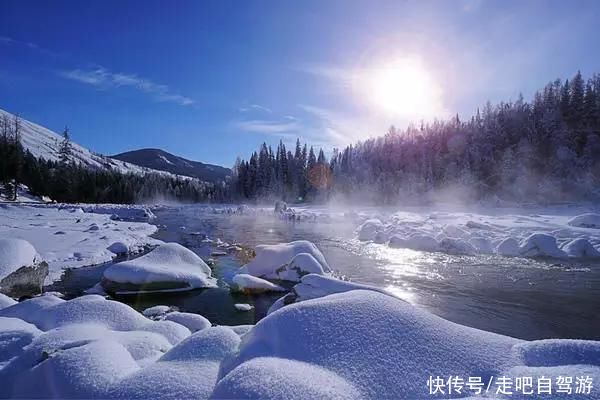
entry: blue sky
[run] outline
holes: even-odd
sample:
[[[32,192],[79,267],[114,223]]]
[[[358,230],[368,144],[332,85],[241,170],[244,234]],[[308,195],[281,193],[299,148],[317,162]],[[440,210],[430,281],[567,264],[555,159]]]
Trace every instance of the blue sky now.
[[[395,59],[415,59],[436,85],[436,106],[428,108],[425,118],[442,117],[456,113],[469,117],[484,102],[514,99],[521,91],[527,99],[550,79],[571,77],[579,68],[585,76],[599,71],[600,2],[447,0],[443,1],[356,1],[352,0],[258,1],[50,1],[6,0],[0,4],[0,107],[57,131],[68,125],[76,142],[107,155],[142,147],[158,147],[188,158],[230,166],[238,154],[245,157],[261,143],[293,142],[297,136],[327,150],[384,133],[390,124],[401,126],[424,116],[382,112],[369,101],[369,89],[357,84],[356,76]]]

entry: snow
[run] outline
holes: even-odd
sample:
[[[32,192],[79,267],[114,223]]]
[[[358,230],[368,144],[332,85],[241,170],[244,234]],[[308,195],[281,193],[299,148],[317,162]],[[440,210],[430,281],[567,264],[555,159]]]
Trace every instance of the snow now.
[[[565,244],[561,249],[568,255],[574,257],[600,257],[600,251],[596,250],[588,240],[583,238],[579,238],[571,241]]]
[[[41,331],[35,326],[17,318],[0,317],[0,370],[3,364],[22,353],[23,348],[29,344]]]
[[[496,249],[497,254],[505,256],[515,256],[519,255],[520,251],[520,247],[518,241],[514,238],[510,237],[505,239],[500,243],[498,245]]]
[[[444,252],[451,254],[473,254],[478,253],[474,246],[467,242],[463,240],[450,237],[447,237],[442,239],[439,243],[439,249]]]
[[[36,250],[30,243],[22,239],[6,238],[8,239],[0,239],[0,281],[4,278],[24,266],[33,266],[40,262],[39,256]]]
[[[238,304],[234,304],[234,306],[237,310],[245,312],[250,311],[255,308],[251,305],[246,303],[236,303]]]
[[[325,368],[299,361],[273,357],[256,357],[242,364],[232,371],[218,383],[211,397],[217,399],[271,399],[275,400],[296,399],[359,399],[363,397],[359,391],[350,383],[339,375]]]
[[[600,376],[600,342],[556,339],[529,342],[455,324],[378,290],[316,274],[308,274],[294,289],[298,301],[270,313],[255,326],[212,327],[202,316],[169,311],[164,320],[152,321],[126,305],[97,296],[86,296],[66,301],[54,296],[41,296],[18,303],[0,311],[0,397],[117,398],[276,398],[428,398],[427,377],[432,376],[479,376],[485,381],[494,376],[591,376],[595,382]]]
[[[127,377],[114,386],[106,397],[113,398],[151,398],[170,399],[193,398],[208,398],[216,383],[221,361],[233,355],[239,345],[240,337],[227,327],[212,327],[200,331],[175,346],[155,363]]]
[[[568,224],[575,227],[592,228],[596,229],[600,229],[600,214],[588,213],[580,215],[574,217],[568,221]]]
[[[155,305],[157,306],[150,307],[143,310],[142,314],[147,317],[150,318],[156,317],[163,316],[168,313],[171,309],[169,306],[163,305]]]
[[[260,278],[247,274],[235,274],[232,279],[232,290],[239,291],[245,293],[256,293],[285,291],[285,289],[279,286],[264,279]]]
[[[294,278],[295,273],[291,272],[288,266],[297,255],[302,253],[306,253],[312,256],[316,262],[320,265],[323,272],[330,272],[331,270],[323,255],[316,245],[306,240],[293,241],[294,242],[271,245],[260,245],[255,247],[256,257],[240,269],[240,273],[247,274],[266,279],[282,279],[277,272],[283,267],[284,275],[289,278]],[[316,268],[315,264],[311,261],[307,260],[306,256],[296,260],[296,266],[305,267],[311,270]]]
[[[322,275],[326,274],[321,264],[309,253],[299,253],[287,264],[286,264],[276,271],[278,279],[288,281],[299,282],[302,276],[312,273]]]
[[[430,236],[418,234],[414,234],[406,239],[398,235],[395,235],[391,237],[389,242],[389,246],[395,248],[405,248],[420,251],[434,252],[439,250],[439,244],[436,239]]]
[[[200,315],[191,313],[179,312],[176,311],[168,313],[165,317],[165,320],[174,322],[186,327],[193,333],[211,327],[210,321],[204,317]]]
[[[135,259],[121,262],[110,266],[104,272],[104,279],[112,282],[139,285],[154,283],[178,283],[183,285],[179,290],[209,287],[216,287],[216,280],[211,277],[211,269],[194,252],[177,243],[164,243],[145,255]]]
[[[108,246],[107,249],[108,250],[117,255],[127,254],[129,251],[129,247],[125,243],[118,241],[117,241]]]
[[[49,355],[47,359],[35,366],[18,374],[12,382],[13,388],[12,397],[31,398],[47,397],[58,398],[103,398],[109,387],[120,379],[139,369],[138,365],[125,348],[116,342],[99,340],[88,344],[63,349]],[[31,384],[35,381],[39,384]]]
[[[557,367],[552,376],[558,376],[561,371],[568,371],[571,377],[585,371],[595,380],[600,378],[600,369],[598,365],[599,343],[579,340],[524,341],[451,323],[396,298],[372,291],[354,290],[286,306],[263,319],[246,335],[235,358],[222,365],[221,373],[222,377],[212,395],[216,398],[296,398],[299,390],[315,391],[315,397],[342,398],[349,395],[353,398],[429,398],[426,380],[430,376],[481,377],[485,383],[492,377],[513,374],[521,368],[531,372],[539,368]]]
[[[80,207],[53,205],[0,205],[0,237],[25,240],[35,248],[43,261],[48,262],[49,274],[45,282],[49,283],[60,278],[64,269],[100,264],[112,261],[115,255],[108,247],[115,242],[123,242],[133,254],[161,242],[148,236],[158,231],[156,227],[147,223],[114,221],[110,219],[110,215],[103,215],[92,213],[78,212]],[[57,235],[57,231],[64,234]]]
[[[9,297],[4,294],[0,293],[0,310],[8,307],[13,305],[17,303],[16,300],[13,299]]]
[[[562,258],[566,256],[564,252],[558,248],[556,238],[553,236],[543,233],[533,233],[522,241],[520,247],[520,254],[527,257],[538,257],[542,256]]]
[[[502,256],[571,258],[586,257],[583,253],[573,252],[566,254],[560,250],[568,243],[579,238],[587,240],[595,250],[600,251],[600,230],[594,228],[598,222],[597,205],[565,205],[565,206],[514,208],[487,208],[476,206],[473,210],[465,211],[453,209],[449,211],[432,211],[423,207],[407,207],[399,211],[377,208],[365,208],[357,214],[358,220],[365,221],[357,228],[356,239],[382,245],[389,236],[388,247],[404,248],[418,251],[476,255],[481,254],[497,254]],[[539,243],[527,242],[532,234],[541,234],[554,237],[557,249],[552,249],[551,238],[534,237],[530,240],[540,240],[546,243],[541,251],[537,250]],[[329,212],[332,217],[348,221],[343,212]],[[310,207],[310,213],[318,213],[319,207]],[[308,208],[297,212],[309,212]]]
[[[380,232],[384,229],[384,225],[382,223],[379,219],[369,219],[362,224],[358,229],[358,240],[365,241],[374,240],[379,232]]]

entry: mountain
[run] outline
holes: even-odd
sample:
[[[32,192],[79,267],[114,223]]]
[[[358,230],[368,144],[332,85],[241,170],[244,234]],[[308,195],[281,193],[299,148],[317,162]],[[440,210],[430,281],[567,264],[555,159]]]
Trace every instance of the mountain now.
[[[114,158],[108,157],[90,150],[72,141],[70,158],[71,162],[90,168],[111,170],[125,174],[130,173],[138,174],[155,173],[168,176],[183,175],[179,178],[196,178],[197,174],[176,173],[170,171],[165,168],[154,168],[141,165],[145,163],[131,163],[126,160],[118,159],[119,155]],[[63,139],[61,135],[51,130],[20,117],[21,129],[21,143],[24,149],[28,150],[36,157],[52,161],[59,161],[59,151],[61,143]],[[214,168],[216,172],[215,176],[224,176],[223,170],[230,174],[230,170],[224,168],[205,164],[197,163],[204,166],[208,172],[206,175],[210,175],[211,168]],[[0,109],[0,118],[7,117],[10,123],[13,123],[14,115],[4,110]],[[121,154],[126,155],[133,152]],[[172,157],[169,153],[165,153]]]
[[[111,158],[144,167],[169,172],[174,174],[187,176],[197,178],[204,181],[213,182],[223,181],[232,173],[231,169],[215,165],[202,163],[202,162],[188,160],[159,149],[146,148],[122,153],[112,156]]]

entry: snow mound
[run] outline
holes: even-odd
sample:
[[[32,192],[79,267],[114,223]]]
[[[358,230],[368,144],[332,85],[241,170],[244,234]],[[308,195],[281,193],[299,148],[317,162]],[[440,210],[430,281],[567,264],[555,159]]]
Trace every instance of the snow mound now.
[[[113,383],[133,372],[137,371],[139,367],[124,346],[112,341],[95,341],[88,344],[84,343],[74,345],[60,350],[46,356],[47,358],[39,364],[22,372],[14,377],[12,397],[29,398],[102,398]]]
[[[174,322],[184,326],[189,329],[192,333],[211,327],[210,321],[204,317],[200,315],[191,313],[179,312],[176,311],[169,313],[165,316],[165,320]]]
[[[600,252],[594,248],[592,244],[586,239],[581,238],[577,238],[565,244],[562,249],[566,254],[572,257],[600,257]]]
[[[17,301],[16,301],[10,297],[9,297],[4,294],[0,293],[0,310],[8,307],[13,305],[17,303]]]
[[[108,290],[119,291],[127,291],[127,284],[133,285],[132,291],[140,290],[156,291],[173,289],[182,290],[209,287],[216,287],[216,281],[211,276],[211,270],[200,257],[190,250],[177,243],[166,243],[159,246],[148,254],[135,259],[121,262],[110,266],[104,272],[103,286]],[[124,284],[121,288],[118,284]]]
[[[460,239],[448,237],[442,239],[439,243],[439,249],[444,252],[451,254],[464,254],[469,255],[477,253],[477,249],[472,245],[470,243]]]
[[[8,238],[10,239],[0,239],[0,280],[16,271],[22,267],[34,266],[36,264],[40,262],[39,256],[35,248],[26,240]]]
[[[362,241],[366,241],[375,240],[378,233],[384,231],[384,226],[382,222],[378,219],[369,219],[362,224],[358,229],[358,239]]]
[[[404,248],[419,251],[434,252],[439,250],[439,243],[432,236],[417,234],[415,234],[405,239],[396,235],[390,239],[389,246],[395,248]]]
[[[287,264],[284,265],[276,270],[277,276],[279,280],[299,282],[302,276],[312,273],[322,275],[326,275],[323,267],[310,253],[299,253]]]
[[[191,336],[173,348],[156,362],[118,382],[112,389],[107,397],[111,398],[146,399],[173,399],[192,398],[205,399],[209,397],[216,383],[219,370],[222,360],[233,355],[240,343],[239,337],[231,329],[224,327],[214,327],[205,329]]]
[[[492,243],[486,238],[480,237],[476,237],[469,240],[469,244],[471,245],[475,248],[478,253],[485,254],[492,254],[494,253],[494,249]]]
[[[527,257],[551,257],[562,258],[566,256],[565,252],[559,249],[555,237],[551,235],[543,233],[533,233],[522,241],[520,247],[520,255]]]
[[[277,291],[285,291],[285,289],[278,285],[272,283],[264,279],[254,276],[247,274],[236,274],[232,279],[232,290],[241,292],[249,294]]]
[[[305,398],[310,399],[362,399],[361,393],[351,384],[343,378],[330,370],[304,362],[272,357],[259,357],[250,360],[240,365],[220,380],[211,396],[215,399],[267,399],[280,400]]]
[[[291,262],[298,254],[307,253],[313,257],[321,267],[324,272],[330,272],[331,270],[323,255],[314,243],[304,240],[294,241],[294,242],[271,245],[260,245],[255,248],[256,257],[251,261],[240,269],[240,273],[247,274],[266,279],[281,279],[277,271]],[[307,260],[300,259],[301,264]],[[311,264],[310,268],[314,268]],[[282,271],[286,271],[285,267]]]
[[[40,316],[43,316],[44,310],[51,308],[53,306],[64,303],[65,301],[55,296],[39,296],[15,304],[6,308],[0,309],[0,316],[5,317],[12,317],[21,319],[34,324]]]
[[[509,257],[514,256],[518,256],[520,253],[520,247],[518,242],[515,238],[509,237],[498,244],[496,248],[496,253],[500,255]]]
[[[17,318],[0,317],[0,370],[3,363],[7,362],[11,359],[21,354],[24,347],[28,345],[35,337],[42,333],[37,327],[22,320]]]
[[[482,376],[484,380],[515,362],[511,350],[518,340],[451,323],[398,299],[375,292],[359,290],[336,294],[291,305],[270,314],[262,320],[245,336],[238,355],[230,362],[223,365],[222,372],[225,377],[215,391],[216,395],[234,390],[238,397],[247,397],[236,390],[251,389],[261,385],[276,392],[283,389],[282,383],[268,378],[277,364],[252,364],[252,379],[257,381],[249,387],[241,384],[242,374],[233,372],[250,361],[262,357],[274,357],[312,365],[319,368],[306,372],[322,383],[323,377],[340,377],[333,380],[342,392],[332,393],[330,397],[344,397],[346,389],[354,387],[362,397],[377,398],[424,398],[428,396],[426,376]],[[233,373],[230,385],[226,385],[229,373]],[[317,373],[322,369],[329,370],[330,374]]]
[[[568,225],[578,227],[600,229],[600,214],[588,213],[580,215],[574,217],[568,221]]]
[[[164,305],[157,305],[144,309],[142,313],[145,316],[149,318],[153,318],[163,316],[171,310],[172,309],[168,306]]]

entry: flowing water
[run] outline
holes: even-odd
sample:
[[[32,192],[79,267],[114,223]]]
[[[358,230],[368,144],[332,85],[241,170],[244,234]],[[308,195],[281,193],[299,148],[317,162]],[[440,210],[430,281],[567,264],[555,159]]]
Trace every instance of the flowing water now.
[[[153,222],[160,226],[156,238],[169,242],[178,242],[194,251],[206,260],[218,248],[201,240],[206,237],[253,247],[259,244],[271,244],[302,239],[310,240],[318,246],[336,273],[356,282],[368,284],[386,289],[402,299],[451,321],[476,328],[525,339],[558,338],[573,338],[600,339],[600,322],[597,315],[600,310],[600,262],[583,263],[480,255],[476,256],[460,256],[390,248],[385,245],[360,242],[355,239],[356,222],[349,219],[325,219],[317,221],[294,222],[283,220],[266,211],[254,215],[221,214],[206,206],[165,207],[156,211],[157,219]],[[180,310],[201,313],[214,323],[232,325],[254,323],[264,316],[268,308],[280,295],[264,296],[232,295],[226,287],[242,262],[233,254],[215,257],[217,261],[212,274],[219,279],[220,288],[157,296],[148,295],[123,297],[119,299],[141,310],[152,305],[165,304],[177,306]],[[252,312],[239,312],[232,306],[236,303],[250,303],[256,307]]]

